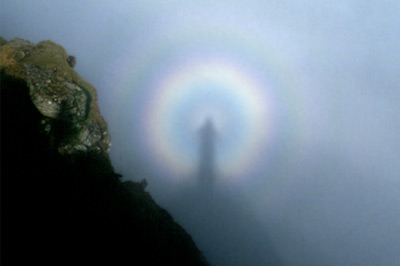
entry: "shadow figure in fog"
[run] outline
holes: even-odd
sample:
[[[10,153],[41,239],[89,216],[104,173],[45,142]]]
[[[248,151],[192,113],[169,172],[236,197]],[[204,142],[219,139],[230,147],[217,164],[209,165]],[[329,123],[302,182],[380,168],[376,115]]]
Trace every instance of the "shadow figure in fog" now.
[[[200,186],[203,188],[211,188],[215,180],[216,175],[215,166],[216,165],[215,160],[215,141],[216,133],[214,125],[211,119],[209,117],[200,130],[200,145],[199,168],[198,173]]]

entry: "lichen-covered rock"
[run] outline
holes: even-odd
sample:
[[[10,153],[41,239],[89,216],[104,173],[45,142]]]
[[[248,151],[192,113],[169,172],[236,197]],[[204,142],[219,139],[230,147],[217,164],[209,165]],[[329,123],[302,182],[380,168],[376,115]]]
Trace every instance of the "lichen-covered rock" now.
[[[41,122],[42,132],[49,135],[54,148],[63,154],[71,154],[84,151],[91,150],[107,153],[111,144],[106,123],[98,110],[96,89],[80,77],[72,68],[76,62],[75,57],[69,56],[63,47],[51,41],[42,41],[36,45],[26,40],[16,38],[9,41],[1,39],[0,48],[0,69],[10,76],[21,79],[26,82],[32,102],[43,116]]]

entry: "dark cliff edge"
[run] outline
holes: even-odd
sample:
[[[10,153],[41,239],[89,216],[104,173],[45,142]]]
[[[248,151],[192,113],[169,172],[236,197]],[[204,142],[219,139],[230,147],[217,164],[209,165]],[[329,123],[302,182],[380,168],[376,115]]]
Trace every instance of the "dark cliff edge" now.
[[[145,189],[145,183],[122,182],[121,176],[114,171],[108,156],[108,150],[111,142],[108,133],[107,126],[98,109],[96,91],[73,70],[75,59],[67,54],[64,48],[50,41],[41,42],[36,45],[21,39],[14,39],[8,42],[2,39],[0,45],[1,135],[1,247],[1,258],[9,265],[20,265],[24,262],[41,265],[93,265],[100,264],[119,265],[123,264],[138,265],[209,265],[187,232],[163,209],[157,205]]]

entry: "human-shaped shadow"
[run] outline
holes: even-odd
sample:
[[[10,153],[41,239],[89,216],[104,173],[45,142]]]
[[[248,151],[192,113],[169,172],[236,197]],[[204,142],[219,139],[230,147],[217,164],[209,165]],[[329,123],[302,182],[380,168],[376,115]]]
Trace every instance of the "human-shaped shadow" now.
[[[211,265],[221,266],[226,265],[236,266],[249,265],[278,266],[282,265],[279,257],[270,241],[268,227],[256,217],[260,216],[252,211],[246,199],[242,197],[244,191],[239,187],[220,179],[217,160],[220,136],[217,132],[213,121],[210,117],[204,123],[198,132],[199,140],[199,153],[198,172],[196,172],[197,182],[195,186],[183,185],[173,193],[173,197],[165,205],[175,218],[191,235],[199,247],[205,254]]]
[[[215,163],[216,165],[215,158],[215,141],[216,133],[214,125],[211,118],[208,118],[204,125],[200,130],[200,146],[199,167],[198,172],[200,185],[204,188],[211,188],[215,179]]]

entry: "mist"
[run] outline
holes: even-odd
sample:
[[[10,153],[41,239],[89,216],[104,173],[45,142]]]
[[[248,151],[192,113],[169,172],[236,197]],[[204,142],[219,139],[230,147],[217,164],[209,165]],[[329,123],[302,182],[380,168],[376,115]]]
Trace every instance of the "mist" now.
[[[63,46],[69,54],[77,58],[76,71],[97,89],[100,111],[107,122],[112,140],[110,155],[115,169],[126,180],[147,180],[149,192],[189,233],[212,265],[397,265],[400,260],[400,49],[400,4],[395,0],[381,1],[247,1],[88,1],[2,0],[0,4],[0,35],[8,40],[17,37],[35,42],[51,40]]]

